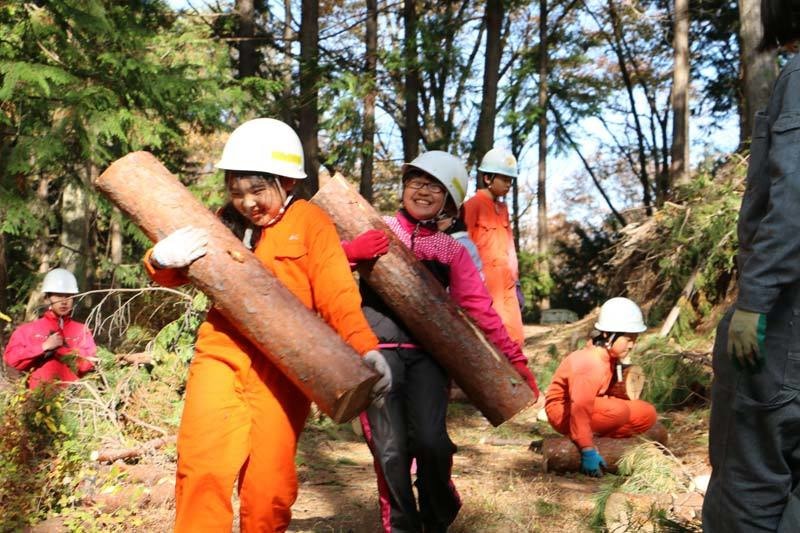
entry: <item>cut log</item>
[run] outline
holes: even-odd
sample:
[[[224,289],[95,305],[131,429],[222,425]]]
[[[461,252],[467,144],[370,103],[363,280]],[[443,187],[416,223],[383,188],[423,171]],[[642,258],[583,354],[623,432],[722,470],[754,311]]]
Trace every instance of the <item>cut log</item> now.
[[[370,390],[378,377],[344,341],[320,318],[306,307],[207,209],[150,153],[134,152],[116,161],[97,180],[95,185],[138,225],[154,243],[179,228],[189,225],[206,229],[209,235],[208,253],[185,269],[189,280],[213,300],[215,308],[258,348],[294,383],[329,416],[337,422],[346,422],[368,407]]]
[[[607,471],[616,473],[619,461],[624,454],[636,446],[643,443],[642,438],[660,443],[666,447],[668,440],[668,434],[666,428],[661,423],[657,423],[641,436],[626,438],[610,438],[600,437],[594,439],[594,443],[607,465]],[[574,443],[566,437],[552,437],[544,440],[542,447],[543,463],[543,471],[559,473],[580,471],[580,454]]]
[[[139,457],[144,454],[176,442],[176,436],[168,436],[150,440],[144,443],[139,447],[123,449],[105,450],[98,453],[95,460],[102,463],[111,462]]]
[[[347,241],[369,229],[381,229],[390,237],[389,252],[375,261],[360,266],[358,273],[404,323],[414,337],[447,371],[471,401],[493,425],[497,426],[534,402],[533,393],[502,354],[487,340],[462,309],[455,305],[443,287],[404,244],[395,236],[376,211],[341,175],[337,174],[311,199],[333,219],[341,237]]]
[[[643,369],[637,365],[622,365],[622,380],[618,380],[616,375],[608,389],[608,395],[628,400],[638,400],[641,396],[645,383],[645,375]]]

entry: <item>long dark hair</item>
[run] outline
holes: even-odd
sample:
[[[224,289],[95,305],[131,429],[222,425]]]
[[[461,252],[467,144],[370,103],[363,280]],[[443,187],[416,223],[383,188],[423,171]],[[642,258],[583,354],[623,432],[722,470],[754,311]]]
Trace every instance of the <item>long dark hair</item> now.
[[[217,215],[225,226],[240,240],[243,242],[246,247],[252,250],[260,238],[262,230],[259,226],[255,226],[245,217],[237,211],[232,202],[228,202],[221,208],[217,211]],[[245,240],[248,228],[250,231],[250,238]]]
[[[761,19],[763,30],[763,36],[759,46],[759,51],[769,51],[790,43],[800,38],[800,0],[761,0]]]

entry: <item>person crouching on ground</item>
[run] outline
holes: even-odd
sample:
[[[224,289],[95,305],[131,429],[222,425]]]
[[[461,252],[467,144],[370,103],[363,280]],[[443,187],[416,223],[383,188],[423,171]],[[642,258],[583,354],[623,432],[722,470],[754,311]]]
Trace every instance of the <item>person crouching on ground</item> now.
[[[4,356],[6,363],[20,371],[31,371],[28,380],[28,388],[33,389],[51,384],[74,382],[93,369],[96,356],[96,345],[91,332],[84,324],[72,319],[74,305],[73,298],[79,291],[76,278],[69,270],[57,268],[47,273],[44,279],[42,289],[48,306],[47,310],[40,319],[21,325],[13,332],[5,351]]]
[[[218,311],[212,308],[200,327],[190,368],[177,444],[176,507],[175,532],[231,531],[233,519],[232,490],[236,483],[240,502],[240,530],[245,533],[284,532],[288,527],[298,487],[295,465],[296,445],[310,409],[310,401],[270,360],[231,325]],[[276,119],[260,118],[243,123],[230,136],[216,167],[225,171],[225,183],[230,202],[218,213],[224,222],[256,256],[308,309],[318,312],[329,325],[382,376],[372,390],[377,398],[387,389],[391,380],[388,367],[377,347],[378,343],[361,310],[361,300],[333,223],[323,211],[307,201],[295,199],[292,193],[299,180],[306,178],[301,140],[290,126]],[[201,228],[180,228],[157,243],[145,256],[145,265],[152,278],[161,285],[173,286],[188,282],[183,268],[205,254],[209,236]]]
[[[461,500],[451,480],[452,459],[456,449],[447,432],[446,417],[449,394],[449,376],[443,367],[423,348],[405,327],[403,321],[362,281],[361,286],[365,316],[381,341],[380,348],[391,368],[393,383],[382,404],[373,403],[361,418],[365,434],[375,459],[380,495],[388,494],[388,504],[382,507],[384,530],[398,532],[444,532],[454,520],[461,506]],[[429,151],[403,166],[401,211],[383,219],[395,234],[448,290],[453,301],[465,310],[487,337],[507,358],[538,398],[539,391],[519,343],[512,340],[492,304],[491,298],[466,248],[450,236],[437,230],[437,223],[449,211],[456,212],[463,202],[467,179],[466,169],[461,159],[442,151]],[[343,244],[351,263],[373,259],[388,250],[387,243],[375,238],[375,230],[370,230]],[[419,511],[412,486],[410,467],[412,459],[416,459]]]
[[[626,298],[612,298],[603,304],[595,328],[600,333],[592,339],[591,345],[570,354],[561,362],[546,393],[545,408],[548,420],[553,428],[573,441],[581,453],[581,473],[600,478],[606,465],[593,442],[593,436],[617,438],[625,438],[645,432],[656,423],[656,409],[650,404],[641,400],[627,400],[606,395],[619,361],[625,358],[633,347],[639,334],[646,330],[641,311],[634,302]]]

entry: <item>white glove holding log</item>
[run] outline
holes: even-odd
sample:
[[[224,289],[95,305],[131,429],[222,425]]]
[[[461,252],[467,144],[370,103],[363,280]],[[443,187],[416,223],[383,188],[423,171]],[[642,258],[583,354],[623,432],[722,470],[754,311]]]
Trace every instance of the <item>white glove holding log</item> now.
[[[150,261],[153,266],[160,269],[185,267],[206,254],[209,240],[208,232],[200,228],[189,226],[185,226],[171,233],[155,245],[150,257]]]
[[[392,375],[390,367],[388,363],[380,351],[376,350],[371,350],[364,355],[363,359],[365,363],[382,377],[373,385],[371,392],[371,397],[376,405],[380,406],[385,395],[391,390],[392,384]]]

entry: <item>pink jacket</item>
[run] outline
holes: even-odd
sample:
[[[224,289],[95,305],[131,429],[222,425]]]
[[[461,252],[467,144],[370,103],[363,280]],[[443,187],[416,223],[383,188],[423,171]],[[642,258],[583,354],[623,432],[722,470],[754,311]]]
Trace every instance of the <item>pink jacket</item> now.
[[[511,339],[499,316],[492,306],[492,300],[477,269],[466,248],[450,236],[426,226],[417,224],[405,216],[404,212],[400,211],[393,217],[385,216],[384,220],[400,240],[423,262],[435,262],[449,267],[449,292],[455,303],[466,311],[488,338],[507,358],[511,363],[528,361],[519,344]]]
[[[41,384],[56,381],[71,382],[93,369],[96,347],[91,331],[83,324],[66,316],[59,325],[59,318],[49,309],[42,318],[19,326],[12,334],[4,353],[4,358],[7,364],[20,371],[32,370],[28,383],[30,389],[34,389]],[[42,343],[54,332],[60,332],[64,340],[64,345],[48,353],[42,351]],[[75,356],[73,361],[67,356]]]

